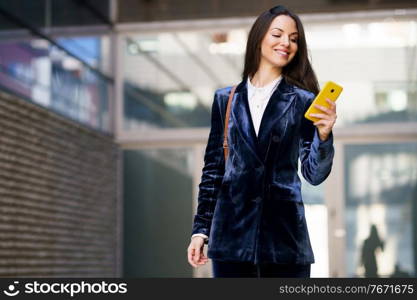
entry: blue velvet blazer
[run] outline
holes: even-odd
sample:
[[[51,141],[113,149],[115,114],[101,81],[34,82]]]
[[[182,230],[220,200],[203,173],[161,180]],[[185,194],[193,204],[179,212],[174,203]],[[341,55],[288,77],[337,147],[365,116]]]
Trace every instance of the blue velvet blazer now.
[[[227,102],[231,87],[216,90],[212,107],[211,128],[205,152],[203,172],[199,186],[197,213],[194,218],[192,234],[202,233],[208,236],[208,258],[226,261],[245,261],[255,263],[286,263],[309,264],[315,262],[305,218],[300,179],[298,175],[298,159],[300,158],[302,175],[311,185],[320,185],[328,176],[332,167],[334,152],[332,131],[326,141],[320,141],[316,127],[303,116],[314,98],[314,94],[288,83],[283,78],[271,97],[265,109],[257,137],[252,122],[247,96],[246,79],[237,86],[232,104],[228,128],[229,156],[225,164],[222,145]]]

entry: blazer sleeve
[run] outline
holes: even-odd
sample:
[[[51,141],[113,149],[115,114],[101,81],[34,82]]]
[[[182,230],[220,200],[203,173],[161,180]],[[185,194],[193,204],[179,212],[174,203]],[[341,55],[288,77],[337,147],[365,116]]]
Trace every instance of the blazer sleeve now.
[[[199,185],[198,202],[197,211],[194,217],[192,232],[192,234],[200,233],[209,237],[211,224],[217,199],[217,195],[223,179],[224,172],[223,133],[224,128],[223,121],[220,98],[218,91],[216,91],[211,112],[211,127],[205,152],[204,159],[204,166],[202,170],[202,174],[201,181]]]
[[[314,100],[314,95],[307,100],[304,109],[301,123],[300,136],[299,155],[301,163],[301,172],[306,181],[313,185],[318,185],[324,181],[327,178],[331,171],[334,155],[333,136],[333,132],[331,131],[327,139],[323,142],[319,137],[319,132],[317,127],[313,123],[313,122],[305,118],[304,115],[308,108]]]

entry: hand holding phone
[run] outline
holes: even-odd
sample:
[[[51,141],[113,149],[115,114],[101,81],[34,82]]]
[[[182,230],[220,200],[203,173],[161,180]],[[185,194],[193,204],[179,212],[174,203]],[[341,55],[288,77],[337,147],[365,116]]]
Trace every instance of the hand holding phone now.
[[[325,107],[330,108],[330,104],[326,101],[326,98],[330,99],[331,101],[335,102],[341,93],[343,89],[343,87],[331,81],[327,81],[323,88],[316,97],[306,112],[304,116],[308,119],[314,122],[316,122],[320,120],[320,118],[314,117],[309,115],[309,114],[314,113],[323,113],[322,111],[314,106],[314,104],[317,104]]]

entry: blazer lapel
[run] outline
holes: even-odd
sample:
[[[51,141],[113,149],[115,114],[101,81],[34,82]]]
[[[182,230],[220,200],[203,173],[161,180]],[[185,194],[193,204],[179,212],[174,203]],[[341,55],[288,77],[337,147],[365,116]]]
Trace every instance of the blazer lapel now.
[[[232,103],[231,116],[243,140],[256,158],[261,161],[257,153],[257,140],[256,133],[254,128],[249,106],[247,93],[246,80],[243,80],[236,88],[234,98]]]
[[[239,83],[236,89],[232,105],[231,116],[243,140],[247,145],[256,159],[263,164],[264,163],[268,148],[271,129],[278,120],[284,116],[296,96],[291,85],[287,84],[284,78],[283,78],[269,100],[264,112],[257,137],[253,124],[249,106],[246,83],[246,79]]]
[[[292,86],[287,84],[284,78],[283,78],[269,100],[262,117],[257,139],[258,143],[258,153],[264,162],[266,157],[269,143],[271,136],[270,134],[275,124],[283,117],[284,117],[296,96],[294,90]],[[280,132],[280,136],[284,136],[284,132]]]

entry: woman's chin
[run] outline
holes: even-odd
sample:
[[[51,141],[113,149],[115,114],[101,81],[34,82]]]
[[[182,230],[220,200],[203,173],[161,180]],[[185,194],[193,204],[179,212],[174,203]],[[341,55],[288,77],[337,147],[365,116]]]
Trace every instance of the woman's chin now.
[[[289,61],[285,60],[287,61],[278,61],[274,62],[274,66],[277,68],[282,68],[286,66],[287,64],[288,66]]]
[[[286,58],[279,57],[277,58],[265,60],[266,63],[271,65],[276,68],[282,68],[289,64],[292,60],[292,57],[288,59]]]

